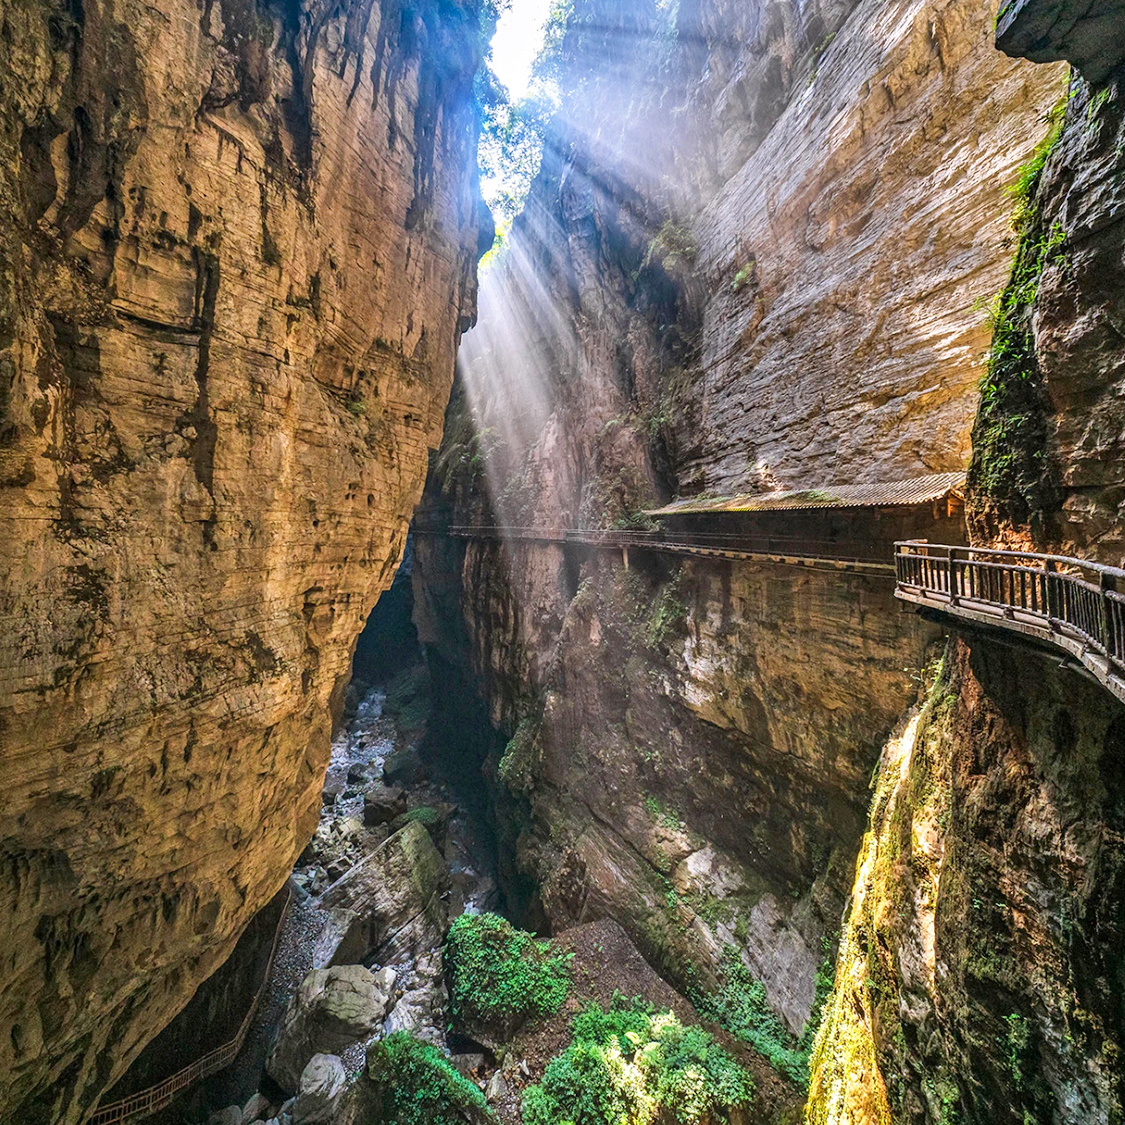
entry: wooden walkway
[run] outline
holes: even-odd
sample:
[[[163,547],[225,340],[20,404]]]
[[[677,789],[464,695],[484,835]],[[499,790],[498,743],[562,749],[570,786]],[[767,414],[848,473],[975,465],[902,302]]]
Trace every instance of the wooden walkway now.
[[[241,1050],[269,981],[279,941],[291,904],[291,893],[287,898],[276,927],[269,957],[261,983],[234,1038],[204,1055],[188,1066],[157,1085],[120,1100],[100,1106],[89,1119],[88,1125],[107,1125],[147,1117],[168,1106],[186,1088],[230,1065]]]
[[[978,624],[993,626],[1048,642],[1072,655],[1121,701],[1125,702],[1125,570],[1071,558],[1034,553],[939,545],[916,541],[895,543],[896,598]]]
[[[415,534],[443,534],[470,540],[520,541],[579,545],[595,549],[621,552],[627,567],[630,551],[644,550],[690,556],[765,561],[796,565],[863,571],[889,576],[895,572],[885,543],[866,544],[787,537],[775,537],[695,533],[670,536],[664,532],[500,526],[453,526],[443,530],[415,527]]]

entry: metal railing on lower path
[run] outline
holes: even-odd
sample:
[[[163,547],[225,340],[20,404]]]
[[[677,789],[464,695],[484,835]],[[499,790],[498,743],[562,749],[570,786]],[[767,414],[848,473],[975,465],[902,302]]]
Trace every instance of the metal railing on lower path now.
[[[149,1116],[169,1105],[178,1094],[193,1084],[223,1069],[232,1063],[242,1049],[268,983],[281,934],[291,905],[291,893],[287,897],[274,933],[270,954],[261,983],[234,1038],[204,1055],[188,1066],[162,1082],[125,1098],[100,1106],[89,1119],[88,1125],[106,1125]]]
[[[1014,551],[939,545],[918,541],[895,543],[896,596],[905,602],[936,608],[948,614],[1046,640],[1075,656],[1105,686],[1125,703],[1125,570],[1067,557]]]
[[[825,563],[837,566],[855,566],[890,572],[889,547],[885,541],[870,542],[745,534],[699,533],[670,533],[664,530],[644,531],[503,526],[452,526],[444,533],[457,538],[484,540],[524,541],[546,543],[574,544],[609,550],[644,549],[669,553],[740,559],[761,558]],[[432,530],[424,530],[421,534],[437,534]]]

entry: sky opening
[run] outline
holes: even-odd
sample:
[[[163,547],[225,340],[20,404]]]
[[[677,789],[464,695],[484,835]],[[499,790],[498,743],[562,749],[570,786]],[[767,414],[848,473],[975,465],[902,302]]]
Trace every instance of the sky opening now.
[[[507,89],[511,100],[516,103],[530,92],[533,64],[543,45],[544,31],[550,8],[550,0],[512,0],[512,5],[501,15],[492,43],[492,66],[498,78]]]

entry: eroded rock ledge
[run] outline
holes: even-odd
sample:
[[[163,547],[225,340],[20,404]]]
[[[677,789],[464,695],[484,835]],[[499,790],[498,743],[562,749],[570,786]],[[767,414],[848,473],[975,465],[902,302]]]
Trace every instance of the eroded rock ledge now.
[[[479,215],[470,88],[480,52],[476,1],[274,4],[252,0],[60,3],[31,0],[5,6],[0,43],[0,435],[0,734],[5,789],[0,829],[0,1119],[74,1123],[229,952],[242,928],[281,885],[316,823],[331,724],[358,631],[398,561],[430,447],[438,445],[457,341],[474,316]]]

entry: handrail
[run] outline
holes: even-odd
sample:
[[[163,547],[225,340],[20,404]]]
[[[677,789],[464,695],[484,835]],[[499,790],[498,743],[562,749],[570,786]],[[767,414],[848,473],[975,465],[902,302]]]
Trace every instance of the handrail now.
[[[235,1037],[204,1055],[166,1080],[140,1092],[98,1108],[88,1120],[88,1125],[110,1125],[133,1118],[149,1116],[170,1104],[178,1093],[191,1084],[223,1069],[235,1059],[241,1050],[269,981],[282,930],[290,908],[293,895],[289,892],[276,927],[269,957],[261,983]]]
[[[1085,560],[1056,555],[982,547],[947,546],[914,540],[895,543],[896,597],[913,604],[938,607],[942,612],[1043,639],[1071,653],[1106,687],[1125,702],[1125,570]]]
[[[882,543],[873,543],[862,553],[856,543],[798,537],[716,533],[681,533],[670,535],[662,531],[481,525],[473,526],[455,525],[446,529],[449,536],[467,539],[497,539],[584,545],[613,550],[633,547],[683,554],[717,555],[722,557],[749,558],[759,556],[872,566],[889,572],[893,569]]]

